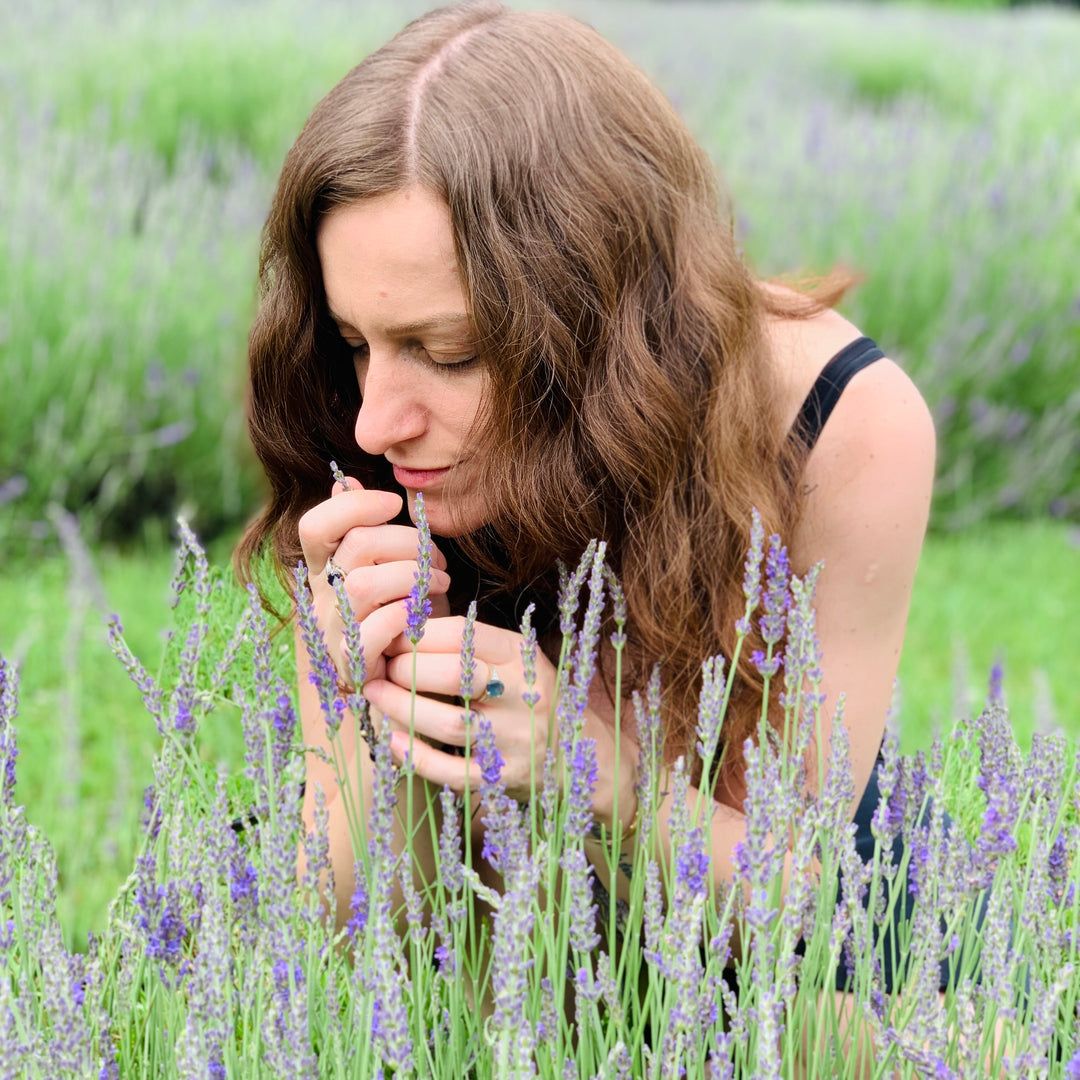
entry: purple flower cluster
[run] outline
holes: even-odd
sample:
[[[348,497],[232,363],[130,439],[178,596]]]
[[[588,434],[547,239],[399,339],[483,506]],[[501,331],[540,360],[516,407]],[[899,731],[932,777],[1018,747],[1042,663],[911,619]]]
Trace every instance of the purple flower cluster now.
[[[309,681],[316,688],[328,735],[334,737],[341,726],[346,706],[345,702],[338,692],[338,674],[330,655],[314,609],[313,601],[308,585],[308,573],[305,564],[299,563],[295,570],[295,599],[298,623],[307,652],[309,664]]]
[[[744,565],[743,593],[746,603],[744,614],[736,623],[736,633],[745,636],[751,631],[751,617],[760,602],[761,594],[761,570],[764,557],[764,547],[765,535],[761,516],[755,506],[752,510],[751,538]]]
[[[422,493],[418,491],[415,498],[415,511],[418,536],[418,544],[417,569],[414,574],[414,583],[406,600],[407,616],[407,625],[405,636],[414,646],[418,644],[423,635],[425,624],[431,613],[432,607],[429,597],[431,570],[432,541]]]
[[[407,1073],[413,1069],[414,1051],[405,996],[407,984],[403,954],[393,920],[393,900],[396,858],[392,846],[393,822],[396,805],[396,776],[388,744],[384,737],[376,743],[371,808],[369,822],[369,852],[371,861],[370,896],[368,907],[367,932],[370,949],[363,965],[357,965],[356,972],[359,987],[372,997],[371,1035],[381,1062]]]
[[[535,708],[540,702],[540,693],[535,690],[536,676],[536,664],[538,649],[538,641],[536,631],[532,624],[532,616],[536,606],[530,603],[524,613],[520,627],[522,636],[521,651],[523,678],[525,689],[522,696],[524,703],[531,708]]]

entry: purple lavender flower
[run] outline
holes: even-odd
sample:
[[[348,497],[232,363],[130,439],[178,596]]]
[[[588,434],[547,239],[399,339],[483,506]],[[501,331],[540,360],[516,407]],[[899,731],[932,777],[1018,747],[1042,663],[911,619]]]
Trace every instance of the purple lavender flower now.
[[[689,785],[685,759],[680,756],[673,769],[673,795],[670,827],[675,861],[675,876],[670,906],[659,943],[659,970],[669,981],[670,992],[667,1020],[658,1050],[662,1076],[675,1077],[683,1060],[688,1068],[696,1065],[703,1040],[702,1021],[711,1014],[702,1009],[701,990],[705,975],[701,960],[702,927],[709,886],[710,860],[706,851],[704,830],[699,826],[691,827],[688,803]],[[647,878],[646,889],[647,905],[649,883]]]
[[[524,684],[526,688],[522,696],[524,703],[531,708],[539,704],[540,694],[534,689],[536,680],[536,662],[538,650],[538,642],[535,629],[532,625],[532,616],[536,606],[530,603],[526,609],[521,622],[521,631],[522,637],[521,652]]]
[[[988,697],[988,704],[1004,705],[1003,680],[1003,664],[1000,658],[994,661],[989,678]]]
[[[1058,833],[1050,849],[1047,861],[1047,875],[1052,888],[1055,901],[1060,901],[1064,894],[1069,868],[1069,859],[1068,855],[1069,847],[1067,837],[1070,830],[1062,828]]]
[[[574,745],[570,765],[570,786],[565,827],[565,840],[567,845],[581,842],[589,830],[593,817],[592,798],[598,778],[598,769],[595,739],[581,736]]]
[[[824,695],[815,691],[823,676],[821,665],[821,647],[816,631],[816,618],[813,603],[817,583],[823,564],[818,562],[802,580],[793,574],[790,584],[793,602],[788,613],[788,639],[784,664],[785,670],[784,689],[780,697],[781,706],[797,714],[803,709],[802,723],[796,735],[796,744],[792,749],[793,757],[801,759],[813,735],[817,713],[824,701]],[[810,682],[810,688],[801,693],[804,680]]]
[[[119,1064],[115,1045],[107,1029],[102,1027],[99,1037],[99,1047],[102,1057],[102,1064],[98,1076],[98,1080],[120,1080]]]
[[[1077,1050],[1066,1065],[1064,1075],[1066,1080],[1080,1080],[1080,1049]]]
[[[643,919],[645,945],[643,955],[647,962],[659,968],[663,962],[661,955],[661,938],[664,926],[663,905],[659,866],[655,859],[651,859],[647,862]]]
[[[194,1079],[214,1075],[215,1070],[221,1070],[225,1043],[232,1037],[231,1007],[232,979],[232,957],[229,945],[229,927],[222,896],[215,890],[205,907],[188,992],[188,1013],[185,1028],[178,1041],[177,1052],[180,1077]]]
[[[358,860],[353,865],[354,887],[350,899],[349,911],[350,917],[346,925],[346,930],[351,941],[355,943],[358,937],[363,933],[368,921],[370,900],[368,893],[363,863]]]
[[[595,544],[589,576],[589,597],[581,631],[573,655],[571,684],[564,688],[558,706],[558,720],[561,737],[569,741],[576,739],[583,723],[588,696],[588,689],[594,674],[604,603],[604,562],[606,543]],[[580,574],[585,561],[577,568]]]
[[[313,816],[313,830],[304,832],[302,839],[305,863],[305,870],[301,884],[303,888],[317,895],[322,881],[324,892],[332,902],[334,897],[332,870],[329,855],[329,812],[326,805],[326,795],[320,784],[315,785],[315,808]]]
[[[661,719],[661,689],[660,666],[655,664],[646,691],[644,702],[636,690],[633,695],[639,751],[638,776],[635,790],[638,801],[638,815],[640,823],[640,835],[639,842],[645,850],[649,850],[655,815],[654,794],[661,765],[662,736]]]
[[[349,679],[355,690],[354,699],[349,702],[350,707],[357,711],[362,707],[366,708],[366,702],[356,699],[366,680],[366,662],[360,632],[360,627],[348,597],[344,579],[340,575],[334,578],[333,585],[337,609],[342,622],[347,658]]]
[[[531,936],[535,917],[534,906],[540,871],[540,859],[528,855],[528,842],[520,810],[512,800],[506,799],[491,810],[485,821],[488,832],[499,831],[502,851],[500,865],[506,887],[495,912],[492,944],[491,981],[494,1002],[491,1037],[494,1047],[494,1075],[510,1077],[530,1077],[534,1075],[535,1032],[531,1023],[522,1024],[529,990],[529,973],[534,963],[534,950]]]
[[[627,608],[625,594],[615,574],[606,564],[604,570],[604,577],[613,607],[613,618],[615,625],[615,629],[610,638],[612,646],[617,650],[622,648],[626,642],[626,635],[625,630],[627,619]]]
[[[761,571],[764,554],[764,530],[761,516],[757,509],[752,508],[751,540],[744,564],[744,574],[743,589],[746,605],[744,616],[736,622],[736,630],[739,635],[749,634],[751,627],[750,617],[760,603],[761,591]]]
[[[884,851],[889,849],[900,830],[904,819],[904,789],[897,784],[898,776],[899,739],[895,730],[890,729],[886,732],[883,748],[883,763],[878,773],[880,799],[873,816],[871,826],[873,835],[880,840]]]
[[[762,650],[752,650],[751,660],[761,677],[771,679],[779,672],[783,659],[780,653],[769,656]]]
[[[570,926],[569,936],[571,947],[586,955],[600,943],[600,936],[596,929],[597,919],[597,907],[594,901],[592,885],[593,869],[581,847],[572,847],[564,851],[560,858],[560,865],[566,876],[564,884],[568,898],[568,915]]]
[[[503,759],[495,743],[494,733],[489,718],[483,717],[477,726],[476,757],[482,772],[480,795],[485,827],[482,856],[495,869],[506,875],[509,869],[525,859],[527,843],[521,827],[521,807],[507,795],[501,777]]]
[[[333,478],[345,491],[351,490],[351,486],[337,462],[333,460],[330,463],[330,467]]]
[[[178,965],[187,928],[182,917],[179,892],[176,882],[158,885],[156,881],[156,859],[152,851],[148,851],[136,859],[136,882],[134,897],[137,910],[137,925],[143,933],[146,954],[149,959],[163,963]]]
[[[430,529],[427,520],[422,492],[417,492],[415,499],[415,511],[418,534],[418,546],[417,569],[414,573],[414,584],[406,600],[407,616],[407,625],[405,636],[414,646],[418,644],[423,635],[425,625],[432,609],[429,593],[431,576],[431,559],[432,545]]]
[[[477,605],[474,599],[469,605],[464,622],[460,652],[460,665],[461,671],[459,689],[459,696],[467,703],[474,697],[475,661],[475,624],[477,616]]]
[[[309,587],[307,567],[301,562],[295,569],[295,589],[294,596],[301,635],[307,649],[310,668],[309,680],[316,688],[327,731],[332,738],[340,728],[345,709],[345,703],[338,693],[338,674],[330,657],[322,631],[318,624]]]
[[[546,1041],[554,1040],[559,1029],[558,1009],[556,1005],[554,988],[550,977],[545,975],[540,979],[540,1016],[536,1025],[536,1035],[539,1040]]]
[[[18,753],[13,722],[17,714],[19,676],[15,667],[0,657],[0,805],[10,809],[14,808],[15,766]]]
[[[724,668],[726,660],[721,654],[703,662],[702,667],[702,684],[699,696],[696,751],[703,763],[711,763],[718,747],[724,713],[723,709],[726,684]]]
[[[1067,743],[1064,733],[1059,730],[1051,732],[1033,732],[1032,743],[1025,773],[1025,786],[1031,793],[1032,798],[1043,802],[1048,808],[1051,817],[1055,814],[1060,801],[1062,784],[1068,764]]]
[[[464,882],[461,842],[460,810],[453,792],[445,785],[440,794],[442,817],[439,839],[439,870],[444,887],[453,895],[463,888]]]
[[[976,885],[981,888],[989,887],[999,858],[1015,850],[1017,841],[1013,835],[1019,811],[1019,790],[1020,772],[1013,753],[1015,745],[1001,705],[989,705],[981,717],[980,740],[981,770],[976,782],[986,799],[986,806],[976,847],[977,861],[981,871]]]
[[[575,632],[575,617],[580,599],[580,591],[592,566],[597,544],[594,539],[587,546],[574,572],[570,574],[561,562],[558,565],[559,580],[558,605],[560,613],[560,632],[564,638],[570,638]]]
[[[768,553],[766,559],[766,576],[761,629],[763,639],[769,645],[775,645],[783,638],[787,614],[791,601],[789,583],[790,569],[786,547],[782,544],[779,535],[770,536]]]
[[[373,1038],[382,1061],[408,1073],[413,1067],[413,1048],[404,993],[403,955],[393,920],[393,900],[395,856],[391,842],[396,799],[395,790],[396,776],[388,744],[383,737],[376,744],[371,808],[368,832],[371,861],[371,893],[369,903],[368,931],[372,945],[370,964],[365,967],[357,966],[356,975],[365,991],[374,996],[374,1010],[371,1021]]]
[[[143,704],[156,721],[159,733],[163,738],[166,734],[166,728],[163,721],[163,697],[161,689],[128,647],[123,637],[123,627],[118,615],[112,614],[107,619],[109,645],[142,695]]]

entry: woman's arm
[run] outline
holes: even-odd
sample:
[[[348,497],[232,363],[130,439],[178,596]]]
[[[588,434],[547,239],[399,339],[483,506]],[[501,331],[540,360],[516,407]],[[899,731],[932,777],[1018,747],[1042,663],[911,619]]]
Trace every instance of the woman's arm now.
[[[925,534],[931,502],[935,455],[935,434],[929,410],[908,376],[890,360],[879,360],[855,376],[842,395],[809,460],[804,474],[805,512],[789,547],[794,572],[802,574],[819,561],[824,563],[815,598],[826,698],[822,711],[823,752],[828,753],[832,718],[839,696],[843,693],[855,790],[852,817],[869,778],[880,745],[902,649],[914,577]]]

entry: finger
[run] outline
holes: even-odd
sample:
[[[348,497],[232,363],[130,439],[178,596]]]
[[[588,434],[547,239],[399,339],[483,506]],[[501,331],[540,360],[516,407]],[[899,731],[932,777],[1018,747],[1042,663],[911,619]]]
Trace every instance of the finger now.
[[[492,665],[506,665],[520,660],[521,636],[514,632],[478,622],[474,624],[474,655]],[[424,634],[416,648],[420,653],[459,653],[465,626],[464,618],[456,616],[445,618],[429,618],[425,626]],[[411,653],[413,645],[404,637],[389,644],[386,650],[388,656]]]
[[[418,693],[458,696],[461,690],[461,665],[460,656],[456,654],[417,654],[415,668],[416,689]],[[389,680],[408,691],[413,686],[413,655],[409,654],[399,654],[388,660],[386,674]],[[475,670],[468,696],[474,699],[482,694],[488,680],[490,666],[482,661],[475,664]]]
[[[482,775],[479,764],[474,760],[448,754],[429,745],[421,739],[412,738],[411,759],[416,773],[437,787],[448,786],[456,795],[464,794],[467,775],[471,791],[476,792],[481,785]],[[407,732],[395,731],[390,734],[390,750],[396,763],[403,763],[410,750],[410,738]]]
[[[359,490],[342,493],[313,507],[301,517],[298,528],[300,540],[306,562],[313,572],[318,572],[324,567],[331,554],[335,552],[346,533],[357,526],[377,526],[383,524],[400,512],[402,500],[399,495],[389,492]]]
[[[420,694],[414,696],[410,690],[385,679],[373,679],[364,684],[363,692],[369,703],[381,712],[385,721],[394,729],[408,732],[411,726],[414,733],[427,740],[454,746],[465,747],[468,737],[468,727],[463,709],[459,706],[431,699]]]
[[[345,585],[350,604],[357,617],[364,618],[375,609],[407,597],[415,582],[416,565],[415,561],[382,564],[378,566],[362,566],[346,573]],[[430,590],[433,595],[445,594],[450,585],[450,576],[443,571],[432,568]]]
[[[408,622],[407,605],[402,601],[387,604],[374,610],[363,619],[360,624],[361,640],[365,655],[369,662],[369,674],[374,675],[377,667],[370,662],[374,659],[381,660],[389,642],[404,632]]]
[[[382,524],[374,526],[359,526],[348,530],[333,553],[336,564],[346,569],[362,565],[382,564],[395,561],[412,561],[414,568],[418,553],[418,532],[413,526]],[[441,552],[432,545],[432,565],[443,570],[447,569],[447,561]]]

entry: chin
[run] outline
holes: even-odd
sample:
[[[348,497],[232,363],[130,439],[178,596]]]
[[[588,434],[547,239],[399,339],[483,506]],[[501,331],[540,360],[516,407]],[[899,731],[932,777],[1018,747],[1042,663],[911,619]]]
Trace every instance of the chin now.
[[[430,531],[434,535],[450,539],[462,537],[478,529],[485,523],[483,515],[467,507],[448,505],[446,501],[435,494],[430,495],[424,494],[425,511]],[[415,491],[409,490],[407,494],[410,518],[415,522]]]

